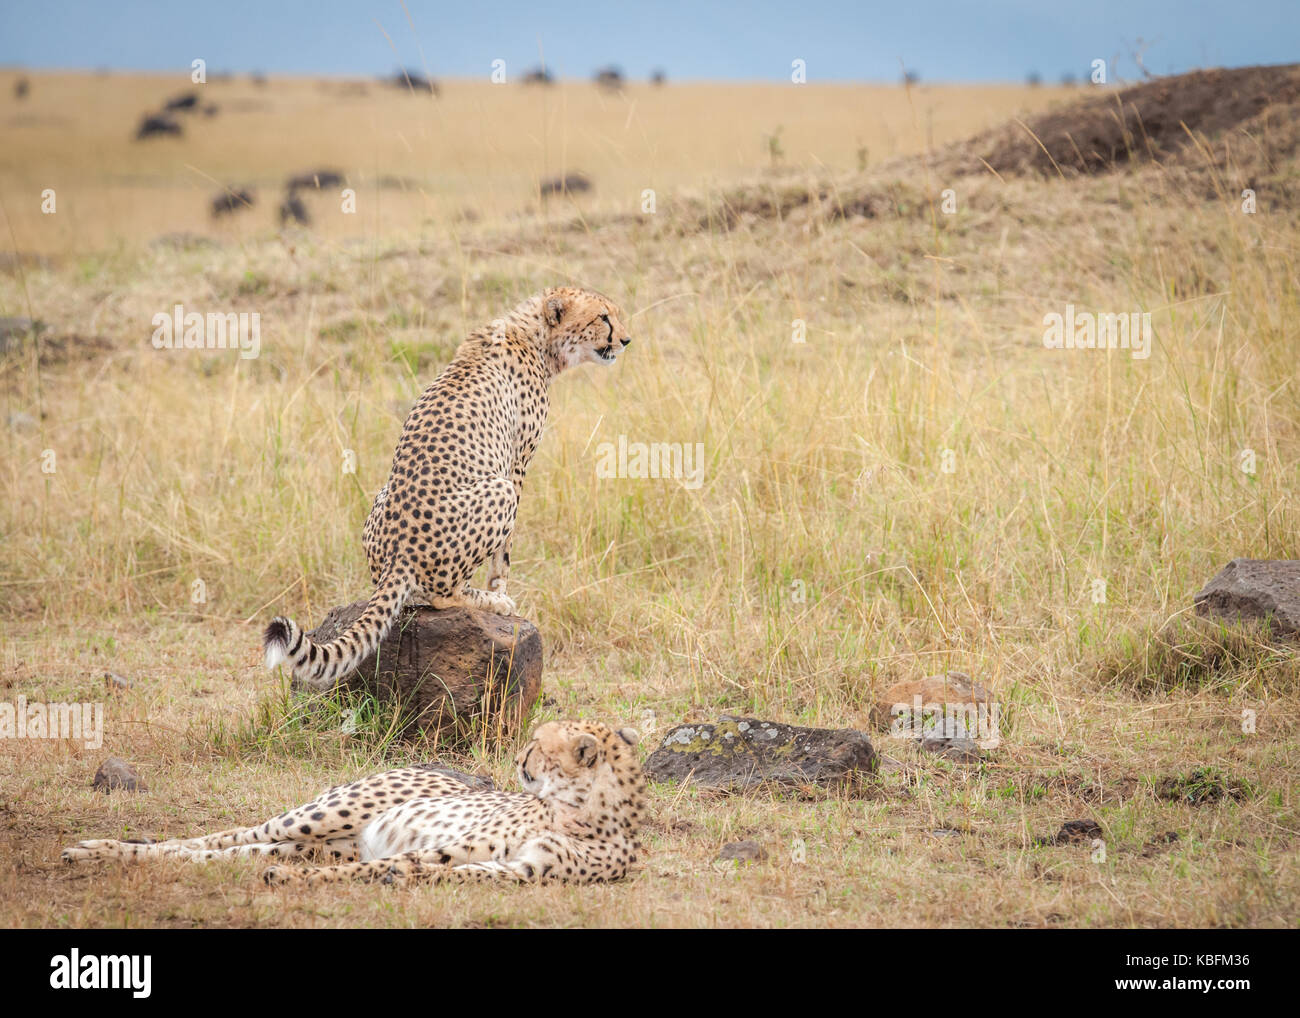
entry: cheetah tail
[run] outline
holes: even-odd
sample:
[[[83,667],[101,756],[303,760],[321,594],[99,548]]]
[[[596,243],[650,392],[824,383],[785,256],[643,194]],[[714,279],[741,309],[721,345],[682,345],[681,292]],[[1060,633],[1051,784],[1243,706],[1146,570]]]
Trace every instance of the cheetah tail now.
[[[399,613],[416,586],[412,574],[407,570],[391,569],[384,574],[361,615],[337,638],[325,644],[314,643],[291,618],[279,617],[272,619],[263,636],[266,668],[271,669],[285,662],[296,682],[322,691],[331,688],[337,678],[354,670],[372,654],[389,632]]]

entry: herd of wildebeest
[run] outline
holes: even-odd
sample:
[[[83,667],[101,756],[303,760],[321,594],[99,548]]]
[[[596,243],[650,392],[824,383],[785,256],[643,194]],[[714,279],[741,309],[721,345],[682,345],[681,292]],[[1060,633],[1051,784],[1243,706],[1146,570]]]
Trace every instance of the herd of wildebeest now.
[[[186,118],[217,116],[221,110],[217,104],[203,102],[196,90],[173,95],[155,111],[145,111],[133,136],[138,143],[151,139],[184,137]],[[286,182],[278,213],[281,225],[309,226],[311,219],[303,194],[344,187],[348,182],[342,172],[332,169],[318,169],[292,175]],[[214,219],[235,214],[256,204],[256,194],[251,188],[228,186],[210,200],[210,214]],[[594,184],[586,174],[576,171],[539,181],[538,194],[541,198],[590,192]],[[381,84],[414,94],[421,93],[437,97],[440,93],[438,83],[427,75],[402,68],[394,74],[380,80]],[[627,81],[619,67],[608,66],[595,71],[592,81],[600,88],[618,92]],[[523,85],[554,85],[556,78],[544,66],[529,70],[518,79]],[[29,78],[19,76],[14,85],[15,98],[23,101],[31,92]],[[349,95],[366,94],[367,86],[361,82],[350,82],[339,87]],[[649,78],[652,85],[661,86],[666,82],[665,72],[656,69]],[[256,86],[263,88],[269,85],[264,75],[255,73],[250,78]],[[216,74],[214,80],[229,78],[229,74]]]

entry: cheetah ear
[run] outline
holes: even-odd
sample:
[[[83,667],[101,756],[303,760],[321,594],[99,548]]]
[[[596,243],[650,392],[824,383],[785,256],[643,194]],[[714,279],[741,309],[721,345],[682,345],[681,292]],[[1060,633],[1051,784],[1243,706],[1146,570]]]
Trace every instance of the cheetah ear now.
[[[554,328],[559,325],[567,308],[566,302],[561,297],[551,297],[546,300],[545,305],[545,319],[548,326]]]
[[[598,760],[598,744],[596,739],[588,734],[583,734],[575,741],[575,756],[578,762],[587,767],[593,767]]]
[[[639,742],[639,734],[634,728],[624,728],[618,731],[618,735],[629,745],[634,746]]]

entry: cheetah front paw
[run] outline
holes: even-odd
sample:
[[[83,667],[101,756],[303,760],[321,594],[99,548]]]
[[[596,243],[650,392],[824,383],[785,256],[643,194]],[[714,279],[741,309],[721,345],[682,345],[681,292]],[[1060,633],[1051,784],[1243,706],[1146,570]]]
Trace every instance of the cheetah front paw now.
[[[503,592],[487,591],[485,593],[488,600],[489,610],[497,614],[515,616],[519,614],[515,601]]]

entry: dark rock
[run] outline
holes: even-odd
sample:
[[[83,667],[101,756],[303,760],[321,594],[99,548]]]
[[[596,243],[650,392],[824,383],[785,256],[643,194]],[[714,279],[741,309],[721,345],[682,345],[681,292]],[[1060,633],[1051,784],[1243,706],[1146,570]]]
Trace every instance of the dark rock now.
[[[1174,831],[1169,831],[1152,839],[1144,844],[1141,854],[1145,857],[1150,857],[1168,849],[1180,840],[1179,834]]]
[[[30,91],[30,84],[28,79],[23,76],[15,80],[14,87],[14,95],[16,100],[22,100],[26,98]]]
[[[403,735],[433,735],[447,731],[468,732],[480,723],[508,730],[519,726],[540,693],[543,661],[542,642],[536,626],[524,619],[465,609],[440,610],[424,605],[408,605],[381,646],[353,673],[340,679],[338,684],[400,708]],[[318,644],[335,639],[361,615],[368,602],[360,601],[330,611],[321,625],[307,635]]]
[[[142,140],[152,137],[180,137],[183,133],[181,125],[169,117],[162,115],[145,115],[142,119],[135,136],[136,140]]]
[[[875,771],[878,759],[866,734],[852,729],[822,729],[797,727],[762,720],[725,717],[714,724],[688,724],[676,726],[667,733],[660,747],[646,761],[645,772],[653,781],[690,781],[707,786],[743,790],[769,782],[791,785],[842,785],[856,782],[862,774]]]
[[[922,748],[952,762],[964,764],[974,764],[983,760],[983,754],[978,744],[974,739],[961,737],[934,737],[928,736],[922,740]]]
[[[1103,836],[1101,827],[1094,821],[1089,819],[1079,819],[1065,822],[1058,833],[1054,836],[1049,838],[1036,838],[1033,843],[1037,846],[1059,846],[1068,844],[1084,842],[1088,843]]]
[[[129,791],[144,792],[147,788],[134,768],[124,760],[114,757],[109,757],[102,762],[93,779],[93,788],[106,794],[115,789],[121,788]]]
[[[593,188],[592,180],[581,172],[574,172],[542,181],[539,188],[540,196],[544,199],[557,194],[572,194],[589,192]]]
[[[1194,596],[1195,611],[1202,616],[1211,616],[1234,622],[1241,620],[1261,622],[1269,618],[1273,633],[1286,638],[1300,638],[1300,560],[1255,560],[1240,558],[1231,561]]]
[[[739,863],[751,863],[763,861],[767,858],[767,853],[757,841],[748,840],[730,843],[723,846],[715,861],[719,862],[732,861]]]

